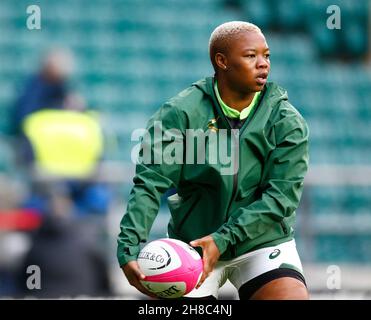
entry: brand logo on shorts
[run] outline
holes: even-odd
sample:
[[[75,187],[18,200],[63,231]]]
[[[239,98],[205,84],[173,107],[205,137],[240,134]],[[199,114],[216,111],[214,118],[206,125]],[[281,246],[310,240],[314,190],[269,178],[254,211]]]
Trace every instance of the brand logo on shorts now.
[[[269,256],[269,259],[274,259],[280,255],[281,251],[279,249],[275,249]]]

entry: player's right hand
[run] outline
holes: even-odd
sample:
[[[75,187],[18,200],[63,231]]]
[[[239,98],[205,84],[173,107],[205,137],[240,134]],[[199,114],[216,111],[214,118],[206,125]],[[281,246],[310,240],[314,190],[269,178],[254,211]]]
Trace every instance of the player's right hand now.
[[[149,291],[141,284],[140,280],[144,280],[145,276],[141,271],[137,262],[138,261],[130,261],[122,267],[122,269],[126,277],[130,284],[131,285],[144,294],[149,296],[153,298],[157,298],[157,296],[153,293]]]

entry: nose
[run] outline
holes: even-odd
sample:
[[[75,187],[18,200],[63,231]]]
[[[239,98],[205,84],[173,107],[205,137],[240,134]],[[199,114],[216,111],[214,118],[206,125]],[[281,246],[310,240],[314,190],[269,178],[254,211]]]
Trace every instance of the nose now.
[[[268,60],[264,57],[262,56],[258,56],[257,63],[257,68],[260,69],[260,68],[265,69],[269,68],[270,64]]]

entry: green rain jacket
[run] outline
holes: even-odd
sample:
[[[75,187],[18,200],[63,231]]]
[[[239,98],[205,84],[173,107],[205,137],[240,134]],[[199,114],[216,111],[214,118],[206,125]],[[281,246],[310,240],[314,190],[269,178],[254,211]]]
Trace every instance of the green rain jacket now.
[[[236,135],[231,128],[217,101],[213,87],[214,78],[208,77],[197,82],[165,103],[150,119],[147,128],[150,137],[154,136],[155,121],[161,121],[162,142],[162,150],[169,148],[175,152],[171,144],[175,140],[180,141],[187,136],[187,128],[207,132],[227,132],[227,145],[236,157],[230,161],[229,166],[239,170],[231,170],[231,174],[222,174],[221,169],[226,167],[226,161],[215,161],[215,152],[205,152],[215,140],[207,137],[204,148],[195,142],[193,148],[194,157],[198,157],[197,151],[204,151],[206,161],[186,161],[186,153],[192,148],[183,141],[184,160],[172,163],[145,164],[150,161],[137,164],[133,187],[129,199],[126,213],[121,220],[121,231],[118,237],[117,257],[121,266],[136,258],[140,250],[140,243],[146,242],[152,225],[158,213],[162,195],[170,188],[176,188],[177,193],[168,198],[168,204],[171,214],[168,230],[169,237],[188,242],[208,235],[212,236],[221,254],[220,260],[228,260],[253,250],[282,243],[290,240],[294,237],[295,211],[299,204],[303,188],[303,182],[308,166],[308,127],[302,116],[288,101],[286,90],[271,82],[267,83],[261,95],[260,100]],[[153,163],[156,156],[156,139],[143,139],[142,148],[152,149]],[[170,138],[164,131],[176,128],[180,134]],[[238,153],[232,146],[239,146]]]

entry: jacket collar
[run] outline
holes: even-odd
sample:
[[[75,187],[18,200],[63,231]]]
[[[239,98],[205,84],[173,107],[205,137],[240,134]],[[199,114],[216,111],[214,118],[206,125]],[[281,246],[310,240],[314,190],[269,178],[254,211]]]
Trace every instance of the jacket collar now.
[[[265,87],[264,100],[269,100],[272,107],[282,100],[287,100],[288,98],[287,91],[283,88],[273,82],[267,82]],[[217,101],[213,87],[214,83],[214,77],[206,77],[192,84],[194,86],[198,88],[211,98],[215,105]]]

